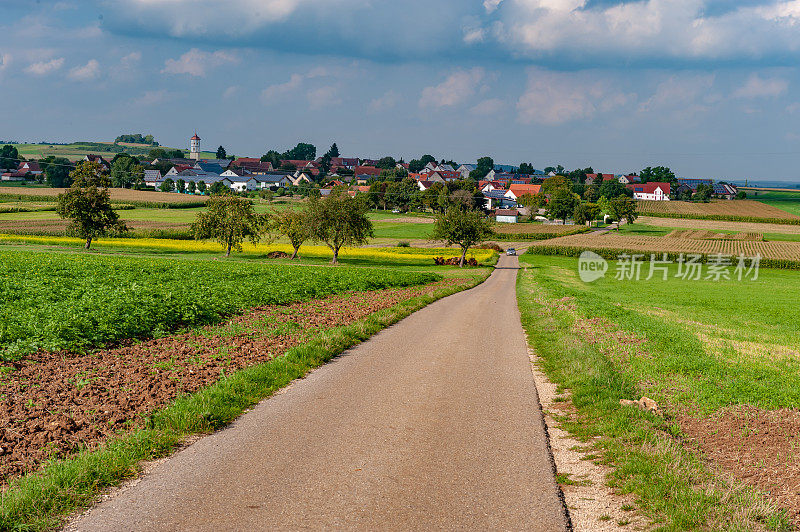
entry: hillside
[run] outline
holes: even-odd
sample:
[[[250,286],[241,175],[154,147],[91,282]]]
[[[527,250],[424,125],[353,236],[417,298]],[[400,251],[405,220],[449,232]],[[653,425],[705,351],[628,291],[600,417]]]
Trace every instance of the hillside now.
[[[126,153],[136,156],[146,155],[153,147],[126,143],[115,144],[110,142],[90,142],[86,141],[67,144],[14,144],[21,155],[27,159],[40,159],[51,155],[76,160],[82,159],[88,154],[96,154],[111,158],[117,153]],[[208,152],[201,152],[201,157],[208,158],[214,158],[216,153]],[[176,149],[161,146],[165,149]]]

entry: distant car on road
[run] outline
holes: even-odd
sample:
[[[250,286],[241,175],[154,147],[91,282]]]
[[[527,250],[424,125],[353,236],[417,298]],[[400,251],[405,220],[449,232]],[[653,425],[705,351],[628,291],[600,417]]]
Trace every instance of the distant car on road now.
[[[506,255],[510,256],[515,255],[517,254],[515,248],[508,248],[506,252]]]
[[[392,209],[392,213],[397,214],[401,213],[402,212],[398,209],[394,209],[393,211]]]

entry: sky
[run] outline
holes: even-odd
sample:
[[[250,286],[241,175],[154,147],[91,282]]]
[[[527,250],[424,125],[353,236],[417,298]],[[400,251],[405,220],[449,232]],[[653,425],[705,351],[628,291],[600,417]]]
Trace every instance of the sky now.
[[[591,166],[602,172],[625,173],[656,165],[668,165],[680,176],[735,180],[800,180],[800,0],[316,0],[61,0],[0,0],[0,96],[3,100],[0,139],[26,141],[110,140],[122,133],[152,134],[164,146],[185,147],[195,130],[208,150],[223,144],[230,155],[258,156],[270,149],[285,150],[300,142],[312,142],[321,154],[335,141],[344,156],[414,158],[426,153],[464,163],[489,154],[499,163],[530,162],[537,168],[560,164],[568,168]]]

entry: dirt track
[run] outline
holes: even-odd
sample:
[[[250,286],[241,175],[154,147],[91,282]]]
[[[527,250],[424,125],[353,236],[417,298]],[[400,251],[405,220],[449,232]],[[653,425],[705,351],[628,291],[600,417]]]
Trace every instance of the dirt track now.
[[[227,429],[200,440],[154,468],[145,478],[108,500],[68,528],[80,530],[200,530],[353,529],[517,529],[554,531],[566,529],[566,519],[556,485],[515,297],[516,257],[502,257],[496,272],[484,285],[439,301],[385,331],[258,406]]]

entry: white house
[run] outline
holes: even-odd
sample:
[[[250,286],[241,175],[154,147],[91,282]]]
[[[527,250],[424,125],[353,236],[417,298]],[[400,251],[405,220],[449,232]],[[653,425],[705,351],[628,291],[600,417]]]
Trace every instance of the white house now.
[[[661,182],[647,182],[649,183],[627,185],[627,188],[632,189],[634,199],[641,200],[669,201],[670,190],[670,184]]]

